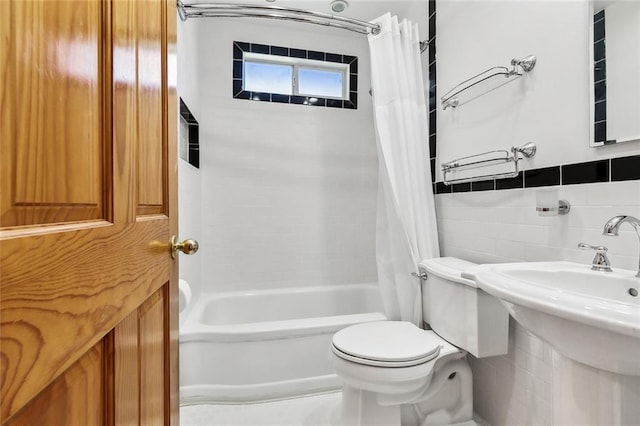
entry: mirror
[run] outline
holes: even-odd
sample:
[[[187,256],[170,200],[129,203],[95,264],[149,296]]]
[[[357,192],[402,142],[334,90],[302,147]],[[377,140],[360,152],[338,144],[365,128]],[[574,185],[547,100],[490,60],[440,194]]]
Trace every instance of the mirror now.
[[[636,140],[640,140],[640,1],[618,0],[592,0],[593,17],[591,33],[591,101],[591,146],[593,147]]]

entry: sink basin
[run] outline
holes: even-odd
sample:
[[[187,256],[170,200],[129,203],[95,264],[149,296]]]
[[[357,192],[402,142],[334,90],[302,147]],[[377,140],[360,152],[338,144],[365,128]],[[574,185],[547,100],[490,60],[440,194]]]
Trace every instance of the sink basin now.
[[[640,286],[640,278],[635,277],[636,272],[618,269],[608,273],[592,271],[590,266],[568,262],[531,262],[521,263],[483,265],[468,273],[468,278],[475,279],[480,288],[501,300],[514,319],[533,334],[546,341],[560,353],[569,358],[596,368],[624,375],[640,376]]]

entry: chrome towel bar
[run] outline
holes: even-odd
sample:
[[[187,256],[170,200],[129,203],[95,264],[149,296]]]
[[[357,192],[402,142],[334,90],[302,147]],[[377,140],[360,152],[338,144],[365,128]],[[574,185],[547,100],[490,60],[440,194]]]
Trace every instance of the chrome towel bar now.
[[[492,67],[467,79],[455,86],[441,97],[441,102],[443,111],[450,107],[454,108],[489,91],[507,83],[511,77],[521,77],[523,73],[531,71],[535,66],[537,60],[535,55],[530,55],[520,59],[513,58],[510,63],[512,68],[500,66]],[[475,91],[466,92],[475,87]],[[465,97],[461,95],[465,92]]]

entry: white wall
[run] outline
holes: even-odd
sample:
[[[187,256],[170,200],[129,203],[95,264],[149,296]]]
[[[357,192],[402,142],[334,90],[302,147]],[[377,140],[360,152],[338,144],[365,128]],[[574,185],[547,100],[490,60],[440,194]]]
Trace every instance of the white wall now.
[[[201,171],[179,157],[178,162],[178,178],[179,238],[183,239],[192,238],[196,239],[202,244],[201,238],[202,234]],[[196,118],[202,122],[201,111],[199,104],[200,99],[198,85],[197,48],[198,44],[193,33],[183,31],[183,27],[179,27],[177,55],[178,75],[178,95],[184,99]],[[182,256],[178,257],[180,264],[180,278],[186,280],[192,288],[192,292],[194,297],[200,293],[201,283],[202,258],[199,254],[191,256]]]
[[[357,34],[299,24],[241,19],[193,19],[179,25],[179,36],[190,43],[181,59],[192,67],[180,76],[182,96],[200,123],[201,231],[200,235],[203,291],[211,292],[298,286],[341,284],[376,280],[375,237],[377,162],[369,88],[368,48],[366,38]],[[357,111],[232,99],[232,44],[233,40],[359,56],[359,99]]]
[[[525,168],[535,168],[593,160],[639,152],[638,142],[594,149],[589,147],[589,89],[589,44],[588,35],[590,10],[586,1],[569,0],[565,1],[478,1],[441,1],[437,3],[437,56],[438,96],[442,95],[456,84],[492,66],[508,66],[511,59],[533,54],[537,55],[537,63],[533,71],[514,81],[455,109],[438,110],[437,147],[438,164],[463,156],[496,149],[506,149],[532,141],[537,144],[538,152],[532,159],[525,161]],[[442,179],[439,169],[437,181]]]
[[[438,163],[492,149],[504,149],[530,141],[536,142],[539,151],[532,160],[525,161],[525,168],[536,168],[640,153],[640,144],[635,142],[599,148],[589,148],[589,55],[588,34],[589,10],[586,1],[439,1],[437,5],[437,68],[439,95],[461,81],[491,66],[508,64],[511,58],[536,53],[539,62],[530,74],[453,110],[438,111]],[[569,215],[543,218],[535,213],[535,189],[443,194],[436,196],[437,211],[442,254],[482,263],[521,261],[566,260],[589,264],[593,254],[576,250],[578,242],[608,245],[613,268],[637,268],[638,239],[633,231],[627,230],[616,239],[601,236],[602,226],[607,219],[618,214],[640,215],[640,181],[627,182],[565,186],[559,187],[561,198],[565,198],[573,205]],[[474,377],[474,409],[493,426],[523,424],[553,424],[553,349],[512,321],[510,325],[510,350],[507,356],[471,361]],[[599,424],[595,417],[587,424]]]

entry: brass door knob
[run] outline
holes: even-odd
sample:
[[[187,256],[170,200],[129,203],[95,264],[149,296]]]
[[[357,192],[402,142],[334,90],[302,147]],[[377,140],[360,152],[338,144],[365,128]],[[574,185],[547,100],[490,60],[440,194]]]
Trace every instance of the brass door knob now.
[[[181,242],[177,241],[177,236],[173,235],[170,242],[171,248],[171,255],[174,260],[177,255],[178,251],[180,251],[185,254],[190,255],[194,254],[198,251],[199,245],[198,241],[192,239],[188,239]]]

